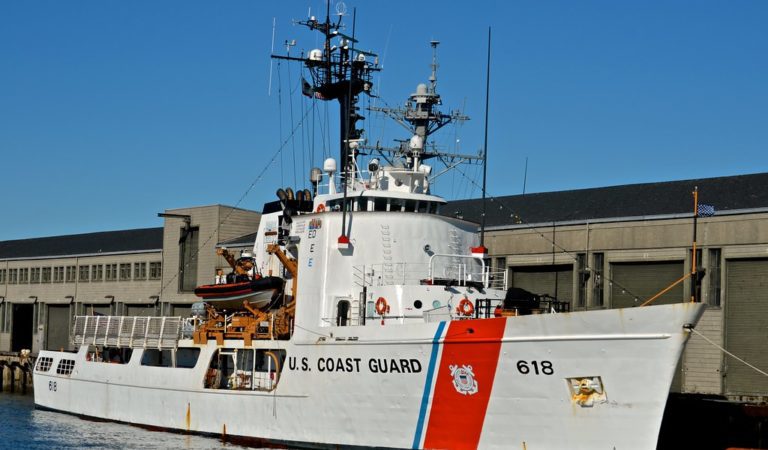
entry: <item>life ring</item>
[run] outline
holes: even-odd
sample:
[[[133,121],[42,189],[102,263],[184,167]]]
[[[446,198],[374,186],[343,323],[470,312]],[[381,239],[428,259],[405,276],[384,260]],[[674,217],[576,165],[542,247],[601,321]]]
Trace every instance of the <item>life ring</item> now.
[[[382,316],[389,312],[390,308],[385,298],[383,297],[379,297],[375,303],[375,307],[377,314],[382,315]]]
[[[472,316],[474,313],[474,306],[472,302],[468,298],[464,297],[459,303],[456,309],[457,313],[465,316]]]
[[[319,213],[324,212],[325,210],[325,205],[323,204],[319,204],[316,209],[316,212]]]

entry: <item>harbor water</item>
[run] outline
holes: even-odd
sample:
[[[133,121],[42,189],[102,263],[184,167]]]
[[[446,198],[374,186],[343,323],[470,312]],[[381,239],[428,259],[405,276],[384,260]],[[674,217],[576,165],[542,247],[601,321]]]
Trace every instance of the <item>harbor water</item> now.
[[[33,395],[2,393],[0,397],[0,450],[11,449],[17,450],[38,449],[186,449],[194,450],[211,449],[242,449],[246,448],[209,437],[150,430],[130,425],[81,419],[71,415],[34,409]],[[674,395],[669,400],[660,435],[658,450],[678,450],[682,448],[694,448],[698,450],[722,450],[728,448],[766,448],[768,424],[766,406],[747,415],[741,406],[727,403]]]
[[[84,420],[71,415],[34,409],[33,395],[25,395],[4,393],[0,395],[0,449],[28,450],[73,449],[224,449],[232,450],[245,448],[235,445],[224,443],[215,438],[165,432],[151,431],[135,426],[106,422]]]

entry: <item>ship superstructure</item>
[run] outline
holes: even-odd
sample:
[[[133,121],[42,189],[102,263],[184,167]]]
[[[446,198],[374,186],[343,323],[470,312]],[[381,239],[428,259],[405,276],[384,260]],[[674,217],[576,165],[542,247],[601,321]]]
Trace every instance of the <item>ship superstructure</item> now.
[[[300,23],[323,34],[325,45],[299,59],[312,73],[304,92],[320,100],[337,100],[340,105],[340,159],[326,159],[322,169],[313,170],[313,193],[278,190],[280,210],[263,215],[254,247],[255,264],[262,275],[285,279],[281,289],[268,303],[224,310],[205,304],[196,305],[193,318],[77,316],[72,335],[77,353],[41,351],[35,370],[35,403],[40,407],[86,416],[168,429],[248,439],[259,444],[303,447],[597,449],[654,448],[674,370],[689,333],[704,309],[697,303],[569,313],[567,305],[552,299],[529,298],[507,288],[505,274],[490,270],[474,223],[437,214],[446,201],[430,191],[430,167],[423,162],[439,153],[429,143],[429,135],[450,121],[467,119],[461,113],[440,114],[434,56],[429,84],[420,84],[404,109],[383,111],[404,123],[412,135],[397,148],[368,147],[358,126],[357,96],[370,92],[372,72],[378,70],[373,53],[356,51],[354,35],[346,35],[328,13],[324,23],[312,18]],[[363,148],[388,156],[370,159],[360,168]]]

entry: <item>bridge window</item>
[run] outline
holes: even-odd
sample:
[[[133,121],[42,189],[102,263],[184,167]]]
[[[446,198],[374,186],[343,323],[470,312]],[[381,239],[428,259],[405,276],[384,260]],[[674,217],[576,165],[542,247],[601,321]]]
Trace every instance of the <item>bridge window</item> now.
[[[141,363],[143,366],[160,367],[194,368],[198,360],[200,352],[200,348],[179,348],[174,351],[170,349],[145,349],[143,354]]]
[[[198,360],[200,352],[200,348],[178,348],[176,351],[176,367],[181,368],[194,368]]]
[[[368,209],[368,198],[366,197],[360,197],[356,199],[355,207],[355,211],[367,211]]]
[[[141,364],[142,366],[161,367],[173,367],[173,359],[172,350],[168,349],[164,350],[156,349],[145,349],[142,356]]]
[[[101,349],[93,347],[89,351],[87,358],[88,361],[118,364],[127,364],[131,358],[133,350],[130,348],[123,348],[105,347]]]
[[[59,361],[57,368],[56,373],[60,375],[69,375],[72,373],[75,363],[75,361],[71,359],[63,359]]]
[[[53,359],[50,357],[42,357],[38,359],[36,369],[37,372],[47,372],[51,368]]]

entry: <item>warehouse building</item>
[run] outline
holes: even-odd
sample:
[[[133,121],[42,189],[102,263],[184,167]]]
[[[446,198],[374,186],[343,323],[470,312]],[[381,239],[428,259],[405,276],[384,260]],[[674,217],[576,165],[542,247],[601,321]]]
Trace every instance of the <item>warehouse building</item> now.
[[[568,302],[571,310],[638,307],[661,292],[654,304],[690,301],[692,295],[709,306],[691,339],[674,379],[673,392],[721,395],[734,400],[765,401],[768,397],[767,378],[724,354],[717,345],[761,368],[768,368],[768,275],[768,173],[760,174],[500,197],[486,200],[486,242],[493,267],[506,273],[507,285]],[[217,246],[236,251],[252,247],[260,213],[218,205],[165,211],[163,228],[111,232],[0,242],[0,351],[68,347],[69,322],[73,314],[187,315],[196,299],[192,292],[195,286],[212,282],[216,269],[229,267],[215,252]],[[480,199],[453,201],[443,207],[443,214],[480,222],[484,205]],[[696,221],[697,252],[691,252],[694,230],[692,193],[697,187],[701,204],[715,207]],[[695,256],[701,282],[693,284],[690,276]]]
[[[486,201],[486,245],[495,268],[506,269],[508,285],[569,302],[572,310],[637,307],[691,272],[693,261],[693,191],[698,187],[698,196],[707,216],[697,218],[697,265],[702,270],[695,296],[709,305],[696,330],[704,336],[693,334],[676,374],[672,391],[692,393],[723,395],[735,400],[765,401],[768,396],[768,378],[721,352],[715,345],[721,346],[763,370],[768,369],[768,241],[768,174],[749,175],[501,197]],[[444,213],[480,222],[482,202],[477,200],[450,202]],[[690,301],[693,277],[689,277],[659,296],[653,303],[660,304]]]
[[[214,252],[216,244],[248,233],[257,228],[260,216],[257,212],[220,205],[165,210],[163,227],[27,239],[0,242],[0,351],[12,351],[69,348],[69,333],[73,315],[89,314],[149,316],[162,315],[188,315],[192,304],[197,300],[192,291],[196,285],[212,282],[217,268],[228,268],[227,263]]]

